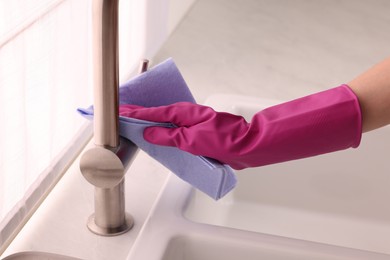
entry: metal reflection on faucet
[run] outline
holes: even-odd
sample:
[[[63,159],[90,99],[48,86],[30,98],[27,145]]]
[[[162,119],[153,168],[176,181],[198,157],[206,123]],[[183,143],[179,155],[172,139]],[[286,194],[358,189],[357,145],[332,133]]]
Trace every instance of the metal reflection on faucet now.
[[[109,148],[114,148],[119,145],[118,128],[118,105],[119,101],[118,94],[119,77],[118,66],[118,0],[92,0],[92,7],[93,11],[92,16],[92,32],[93,72],[94,98],[94,140],[95,144],[101,146]]]

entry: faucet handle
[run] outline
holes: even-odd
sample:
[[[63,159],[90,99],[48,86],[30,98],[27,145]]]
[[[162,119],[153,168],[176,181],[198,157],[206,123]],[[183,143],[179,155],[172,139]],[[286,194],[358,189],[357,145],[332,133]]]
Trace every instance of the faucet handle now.
[[[80,169],[85,179],[93,185],[100,188],[112,188],[119,184],[123,180],[125,173],[124,165],[117,155],[113,152],[109,150],[102,147],[94,147],[85,152],[82,156],[80,160]]]

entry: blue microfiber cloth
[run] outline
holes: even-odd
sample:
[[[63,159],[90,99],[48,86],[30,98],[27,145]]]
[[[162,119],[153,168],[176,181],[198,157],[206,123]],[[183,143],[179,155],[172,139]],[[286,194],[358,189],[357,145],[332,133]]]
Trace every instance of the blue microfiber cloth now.
[[[228,166],[222,164],[215,160],[200,156],[196,156],[174,147],[161,146],[152,144],[144,140],[143,136],[143,132],[146,127],[152,126],[175,127],[172,123],[158,123],[124,117],[119,117],[119,134],[135,143],[138,147],[157,160],[179,177],[216,200],[222,197],[235,187],[237,181],[233,170]],[[147,107],[161,106],[184,101],[196,103],[182,76],[171,58],[144,73],[138,75],[119,88],[119,96],[120,104],[132,104]],[[93,107],[86,109],[77,109],[83,116],[91,120],[93,119]]]

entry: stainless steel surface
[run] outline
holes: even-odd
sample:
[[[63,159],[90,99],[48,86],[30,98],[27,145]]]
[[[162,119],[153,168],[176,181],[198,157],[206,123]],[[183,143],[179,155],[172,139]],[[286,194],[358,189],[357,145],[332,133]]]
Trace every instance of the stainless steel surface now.
[[[92,6],[93,10],[92,17],[92,29],[93,73],[94,95],[94,141],[96,145],[110,148],[114,148],[119,145],[118,128],[118,88],[119,80],[118,65],[118,0],[92,0]]]
[[[134,223],[133,219],[129,214],[125,213],[124,180],[125,172],[137,153],[138,149],[132,142],[124,138],[120,138],[120,144],[114,152],[110,150],[98,146],[90,149],[83,154],[80,161],[80,170],[88,182],[95,186],[94,199],[95,209],[95,213],[90,216],[87,223],[89,230],[96,234],[107,236],[112,236],[121,234],[131,229]]]
[[[123,138],[120,138],[120,145],[116,149],[112,150],[106,149],[98,146],[90,149],[83,154],[80,161],[80,169],[85,179],[93,185],[100,188],[112,188],[119,184],[123,181],[125,173],[130,164],[135,158],[135,156],[138,151],[138,147],[133,143],[127,139]]]
[[[2,259],[5,260],[80,260],[82,259],[67,256],[49,253],[41,252],[32,251],[28,252],[22,252],[13,254]]]
[[[107,149],[99,147],[94,148],[90,149],[83,154],[80,163],[80,168],[83,175],[85,179],[93,185],[100,188],[112,188],[118,185],[123,179],[125,173],[124,170],[124,166],[121,161],[115,153]]]
[[[109,236],[119,235],[131,229],[134,223],[133,218],[125,212],[124,177],[126,171],[138,150],[137,146],[127,139],[119,138],[119,131],[118,62],[118,0],[93,0],[93,58],[94,110],[94,142],[96,146],[83,154],[80,161],[80,170],[88,182],[95,186],[94,198],[95,213],[90,216],[87,223],[89,230],[98,235]],[[142,61],[142,70],[146,71],[148,61]]]
[[[131,215],[125,212],[124,182],[124,178],[119,184],[112,188],[103,188],[95,187],[94,197],[95,213],[90,216],[87,222],[87,226],[89,230],[96,234],[104,236],[113,236],[122,234],[128,231],[133,227],[134,223],[133,219]]]

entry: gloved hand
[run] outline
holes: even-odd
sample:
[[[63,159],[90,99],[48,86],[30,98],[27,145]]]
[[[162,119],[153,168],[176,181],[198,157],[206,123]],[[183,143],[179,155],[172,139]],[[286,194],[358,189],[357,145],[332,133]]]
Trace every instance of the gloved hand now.
[[[167,106],[147,108],[125,105],[120,106],[120,115],[129,117],[158,122],[172,122],[178,128],[149,127],[144,132],[144,138],[148,141],[157,145],[174,146],[193,154],[211,157],[236,169],[260,166],[308,157],[353,147],[359,147],[361,136],[361,113],[358,99],[346,84],[341,86],[268,108],[261,111],[254,115],[250,123],[246,122],[243,117],[223,112],[216,112],[212,108],[191,103],[178,103]]]

